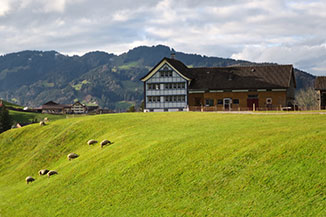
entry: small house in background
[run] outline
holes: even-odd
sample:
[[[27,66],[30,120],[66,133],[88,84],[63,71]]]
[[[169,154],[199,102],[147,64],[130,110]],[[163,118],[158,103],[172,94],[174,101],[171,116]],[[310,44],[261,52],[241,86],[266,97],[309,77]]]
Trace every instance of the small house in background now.
[[[55,114],[70,114],[71,112],[71,105],[65,104],[59,104],[52,101],[49,101],[41,106],[41,109],[42,113]]]
[[[76,102],[73,104],[72,104],[71,108],[71,112],[74,114],[85,114],[87,110],[87,107],[83,104],[78,101]]]
[[[315,79],[315,90],[317,91],[319,102],[319,109],[326,109],[326,76],[320,76]]]
[[[294,103],[294,93],[296,85],[294,74],[294,70],[292,65],[273,65],[269,64],[263,65],[241,66],[217,67],[189,68],[183,63],[172,56],[169,58],[164,58],[146,75],[141,79],[144,83],[144,112],[156,111],[160,112],[167,111],[216,111],[275,110],[288,109],[293,107]]]
[[[87,113],[97,113],[97,111],[99,108],[99,106],[94,104],[92,105],[86,105],[87,109]]]

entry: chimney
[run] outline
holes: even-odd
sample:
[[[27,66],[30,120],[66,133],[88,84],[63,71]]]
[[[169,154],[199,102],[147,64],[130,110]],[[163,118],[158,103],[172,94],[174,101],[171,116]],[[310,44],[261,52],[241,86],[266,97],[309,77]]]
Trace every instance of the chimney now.
[[[174,49],[172,49],[171,54],[171,59],[175,59],[175,57],[176,53],[175,53]]]
[[[175,53],[173,51],[171,54],[171,59],[175,59]]]

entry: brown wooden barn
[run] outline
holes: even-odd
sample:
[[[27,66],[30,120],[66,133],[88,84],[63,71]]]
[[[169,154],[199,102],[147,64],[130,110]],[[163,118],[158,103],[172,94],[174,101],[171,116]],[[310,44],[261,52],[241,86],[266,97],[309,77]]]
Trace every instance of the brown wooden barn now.
[[[326,76],[320,76],[316,78],[315,83],[315,90],[317,91],[319,102],[319,109],[326,109]]]
[[[230,111],[263,110],[279,110],[293,106],[294,102],[294,93],[296,85],[293,67],[292,65],[263,65],[241,66],[217,67],[191,68],[188,67],[180,61],[172,58],[163,58],[150,72],[141,79],[144,83],[144,101],[145,111]]]

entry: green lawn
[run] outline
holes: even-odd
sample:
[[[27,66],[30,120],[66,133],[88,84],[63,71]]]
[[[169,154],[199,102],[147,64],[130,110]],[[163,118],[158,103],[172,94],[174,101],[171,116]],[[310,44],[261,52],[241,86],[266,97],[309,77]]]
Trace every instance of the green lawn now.
[[[23,112],[11,110],[9,110],[9,113],[13,120],[17,123],[26,123],[39,122],[45,118],[46,117],[47,117],[49,121],[53,121],[65,118],[67,117],[64,115],[43,114],[41,113]]]
[[[43,127],[35,124],[19,129],[10,130],[0,135],[0,216],[115,216],[309,216],[326,216],[326,115],[313,114],[309,115],[264,115],[201,113],[189,112],[169,113],[133,113],[90,116],[54,121]],[[101,149],[99,145],[89,146],[85,143],[90,139],[102,140],[107,139],[114,141],[113,145]],[[59,174],[50,178],[38,176],[37,171],[45,168],[57,170]],[[71,161],[67,161],[67,153],[76,152],[80,157]],[[27,185],[24,179],[28,176],[33,176],[37,181]]]
[[[8,107],[18,108],[19,109],[23,109],[23,106],[18,105],[13,103],[8,102],[3,100],[3,104]]]

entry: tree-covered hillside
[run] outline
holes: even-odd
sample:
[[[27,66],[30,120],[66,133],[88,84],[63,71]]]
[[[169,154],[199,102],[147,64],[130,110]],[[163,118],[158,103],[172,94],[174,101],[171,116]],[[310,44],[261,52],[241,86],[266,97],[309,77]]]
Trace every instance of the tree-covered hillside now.
[[[98,51],[88,53],[82,56],[66,56],[54,51],[24,51],[0,56],[0,98],[26,106],[36,107],[48,101],[52,100],[61,103],[72,103],[75,99],[86,103],[96,103],[103,107],[119,110],[124,110],[132,104],[140,104],[143,96],[143,88],[142,83],[139,79],[143,76],[164,57],[169,57],[171,52],[171,48],[160,45],[151,47],[141,46],[120,55],[116,55]],[[232,59],[228,59],[176,52],[176,57],[190,67],[211,66],[220,66],[252,64],[246,61],[237,61]],[[297,83],[299,88],[306,86],[310,86],[313,82],[314,76],[301,71],[296,71]]]

